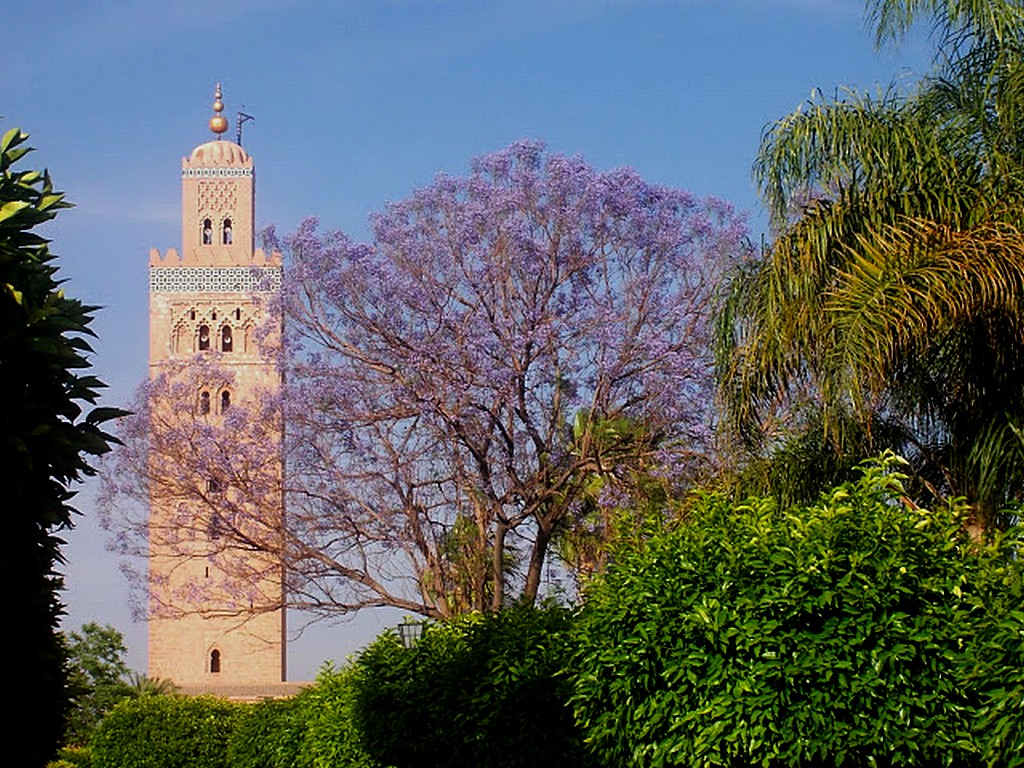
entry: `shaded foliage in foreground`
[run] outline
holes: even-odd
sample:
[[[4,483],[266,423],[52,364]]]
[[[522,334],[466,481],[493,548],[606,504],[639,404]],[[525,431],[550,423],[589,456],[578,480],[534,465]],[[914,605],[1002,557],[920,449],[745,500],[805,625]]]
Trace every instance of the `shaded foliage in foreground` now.
[[[0,403],[0,485],[4,490],[6,547],[0,563],[0,581],[8,588],[6,606],[18,622],[18,630],[7,634],[8,683],[21,694],[18,706],[10,709],[5,720],[10,733],[18,734],[25,766],[41,766],[54,755],[62,734],[68,707],[66,657],[57,630],[62,609],[59,592],[63,585],[58,569],[63,560],[59,532],[73,527],[72,484],[95,472],[86,458],[106,453],[111,439],[100,426],[121,413],[111,408],[92,408],[104,383],[88,373],[90,324],[95,309],[65,295],[46,239],[34,231],[69,206],[62,193],[55,191],[47,171],[21,170],[17,165],[31,149],[25,145],[28,135],[13,127],[0,137]]]
[[[516,767],[588,765],[580,733],[574,724],[568,702],[571,686],[566,664],[571,657],[570,634],[572,615],[563,608],[518,606],[497,613],[468,615],[440,624],[426,625],[423,636],[413,648],[407,650],[393,633],[385,633],[360,656],[355,665],[355,719],[368,751],[383,764],[395,766],[441,766]]]

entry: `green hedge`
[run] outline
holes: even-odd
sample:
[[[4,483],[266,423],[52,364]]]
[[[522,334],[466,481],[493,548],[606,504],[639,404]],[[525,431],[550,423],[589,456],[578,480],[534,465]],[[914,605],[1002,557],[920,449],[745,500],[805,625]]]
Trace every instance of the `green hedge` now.
[[[246,706],[238,715],[235,727],[230,735],[227,747],[227,768],[295,768],[298,764],[298,758],[305,729],[302,716],[301,700],[299,696],[288,699],[266,700]]]
[[[572,686],[565,669],[571,654],[568,632],[573,616],[558,607],[516,607],[493,614],[464,616],[446,623],[426,625],[422,639],[412,648],[405,650],[393,632],[385,633],[358,657],[353,672],[356,723],[368,752],[382,764],[403,768],[407,766],[450,766],[499,767],[578,766],[584,762],[583,744],[567,703]]]
[[[700,496],[685,519],[671,528],[655,528],[619,547],[607,572],[593,582],[579,615],[556,607],[520,607],[428,625],[416,646],[406,650],[392,631],[384,633],[345,670],[324,669],[315,684],[290,700],[240,705],[209,698],[145,697],[120,703],[102,722],[91,745],[94,768],[374,768],[378,766],[472,766],[482,768],[605,766],[975,766],[1024,768],[1024,567],[1019,530],[980,543],[969,538],[962,524],[962,508],[923,511],[906,502],[892,457],[866,467],[862,479],[833,490],[812,506],[783,508],[767,498],[753,498],[739,504],[715,494]]]
[[[355,693],[353,682],[353,669],[349,667],[339,670],[328,667],[321,671],[314,686],[301,692],[298,711],[304,730],[299,752],[295,764],[296,768],[335,768],[342,765],[348,768],[373,768],[378,765],[365,750],[355,723],[353,710]]]
[[[135,699],[124,700],[106,715],[96,731],[92,743],[93,768],[226,768],[229,740],[245,706],[210,697],[146,696]]]
[[[756,498],[738,505],[717,494],[702,497],[685,522],[623,553],[591,590],[576,633],[579,650],[574,705],[591,747],[610,765],[915,766],[1019,764],[1022,680],[1021,615],[1009,609],[1022,605],[1021,568],[1013,536],[987,545],[969,539],[957,508],[929,512],[905,503],[894,458],[866,467],[862,479],[834,490],[816,506],[780,510],[770,499]]]

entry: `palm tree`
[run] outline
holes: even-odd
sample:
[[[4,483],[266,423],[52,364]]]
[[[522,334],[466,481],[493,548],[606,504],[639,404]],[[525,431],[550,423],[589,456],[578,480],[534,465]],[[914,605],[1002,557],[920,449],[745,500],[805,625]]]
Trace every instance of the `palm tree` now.
[[[932,19],[939,42],[936,71],[908,94],[893,89],[873,95],[850,91],[831,101],[819,97],[766,130],[754,171],[772,218],[776,239],[762,259],[745,267],[732,279],[718,324],[718,370],[727,431],[751,454],[763,457],[816,428],[832,451],[843,457],[893,446],[911,458],[920,484],[938,497],[967,496],[982,527],[998,523],[998,511],[1024,491],[1024,197],[1024,13],[1019,2],[1007,0],[869,0],[879,42],[900,38],[922,15]]]
[[[133,672],[129,675],[129,682],[127,686],[128,696],[132,698],[140,698],[149,696],[170,695],[177,693],[177,687],[171,680],[153,677]]]

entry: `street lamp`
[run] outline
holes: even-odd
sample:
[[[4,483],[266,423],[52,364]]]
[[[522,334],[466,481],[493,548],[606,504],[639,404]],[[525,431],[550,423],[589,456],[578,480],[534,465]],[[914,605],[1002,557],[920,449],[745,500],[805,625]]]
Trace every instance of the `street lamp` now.
[[[421,621],[415,621],[407,619],[397,626],[398,635],[404,648],[409,649],[413,647],[423,634],[424,623]]]

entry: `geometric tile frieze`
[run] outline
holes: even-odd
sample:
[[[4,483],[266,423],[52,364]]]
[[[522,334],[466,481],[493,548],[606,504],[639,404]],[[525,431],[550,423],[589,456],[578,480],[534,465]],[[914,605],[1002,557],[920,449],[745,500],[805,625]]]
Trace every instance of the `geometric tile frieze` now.
[[[149,292],[195,293],[208,292],[218,293],[235,292],[275,292],[279,290],[282,282],[282,267],[246,267],[149,267]]]
[[[223,178],[251,177],[254,169],[245,167],[228,167],[222,168],[212,167],[198,167],[196,168],[184,168],[182,171],[182,178],[214,178],[218,177]]]

